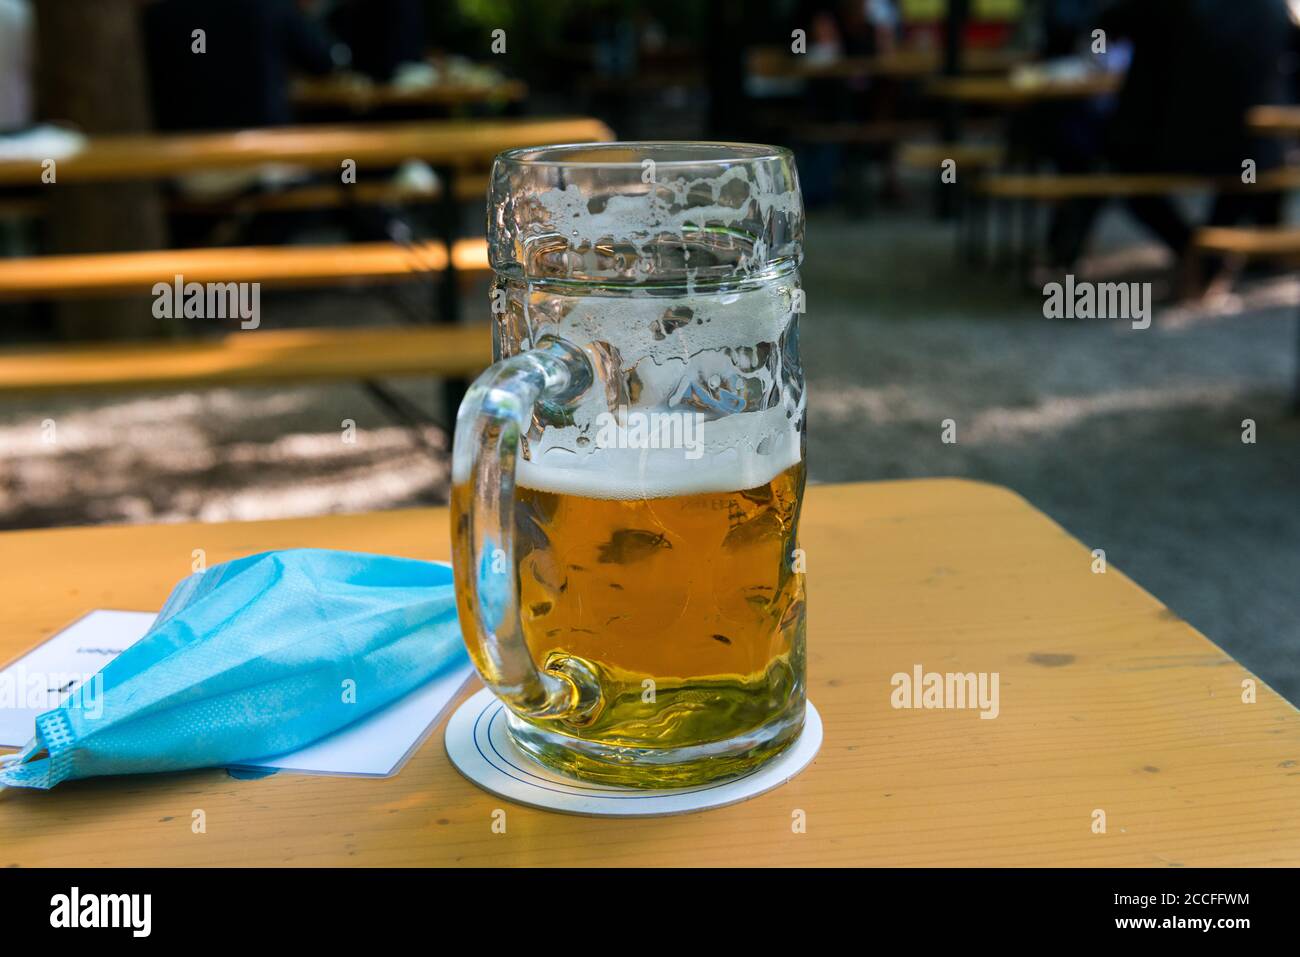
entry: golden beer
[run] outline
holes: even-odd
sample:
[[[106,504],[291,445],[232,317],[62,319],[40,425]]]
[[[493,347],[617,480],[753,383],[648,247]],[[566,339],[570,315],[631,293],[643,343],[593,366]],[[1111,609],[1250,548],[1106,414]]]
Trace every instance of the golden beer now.
[[[728,741],[727,750],[705,761],[658,766],[655,784],[675,786],[742,772],[781,751],[800,731],[804,704],[804,575],[796,552],[798,521],[806,470],[800,461],[758,487],[647,498],[594,497],[588,484],[581,494],[519,486],[515,492],[515,560],[523,634],[535,660],[548,669],[575,663],[597,676],[602,698],[580,721],[511,717],[515,741],[548,765],[592,779],[645,786],[645,764],[655,764],[655,753],[709,756],[709,744]],[[465,514],[470,489],[462,484],[453,489],[452,516]],[[467,591],[458,584],[461,621],[470,622]],[[619,754],[627,754],[642,766],[619,765]]]

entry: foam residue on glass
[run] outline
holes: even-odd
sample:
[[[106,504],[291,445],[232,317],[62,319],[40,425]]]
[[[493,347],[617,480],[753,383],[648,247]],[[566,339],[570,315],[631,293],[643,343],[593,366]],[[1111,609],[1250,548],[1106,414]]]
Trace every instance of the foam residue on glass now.
[[[545,187],[509,196],[510,241],[493,252],[504,309],[497,314],[499,351],[503,356],[531,348],[544,336],[557,336],[583,349],[594,370],[594,384],[572,409],[537,408],[524,440],[517,481],[526,487],[604,498],[645,498],[758,487],[801,460],[805,399],[798,359],[798,313],[802,307],[797,268],[803,230],[802,208],[788,156],[757,162],[646,163],[630,178],[625,169],[603,189],[601,168],[558,169]],[[621,411],[690,417],[692,448],[614,447],[601,443],[602,427]]]
[[[543,191],[531,198],[541,213],[532,221],[540,226],[527,252],[529,275],[560,279],[611,279],[649,283],[681,283],[691,288],[697,281],[744,278],[791,257],[801,235],[802,214],[798,195],[776,182],[767,166],[738,165],[722,169],[715,177],[673,177],[670,170],[648,165],[643,188],[594,197],[577,182]]]

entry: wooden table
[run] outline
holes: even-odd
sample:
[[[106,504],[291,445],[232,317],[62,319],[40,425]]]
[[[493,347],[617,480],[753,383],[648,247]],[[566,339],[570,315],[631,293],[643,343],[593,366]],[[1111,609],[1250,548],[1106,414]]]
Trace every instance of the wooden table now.
[[[235,780],[220,770],[68,783],[50,793],[0,792],[0,865],[285,864],[301,865],[850,864],[1300,865],[1300,714],[1260,682],[1255,703],[1242,702],[1244,669],[1115,568],[1095,575],[1087,547],[1009,490],[958,479],[810,487],[801,535],[809,563],[809,689],[825,720],[825,743],[816,761],[792,783],[739,805],[682,817],[626,821],[569,817],[518,807],[474,788],[449,765],[439,728],[394,779],[372,780],[280,775],[261,780]],[[0,660],[24,652],[90,608],[156,609],[202,547],[210,563],[269,548],[324,546],[444,559],[448,551],[447,512],[435,509],[287,521],[49,530],[0,534]],[[890,676],[919,664],[927,670],[1000,673],[1000,715],[984,721],[972,710],[894,710]],[[191,813],[206,811],[207,834],[191,834]],[[506,834],[492,832],[493,810],[507,809]],[[1106,812],[1106,834],[1091,831],[1096,808]],[[791,832],[796,809],[806,813],[807,833]]]
[[[410,86],[387,83],[360,82],[350,77],[302,78],[293,85],[291,93],[295,105],[309,109],[336,108],[362,113],[385,108],[423,106],[451,108],[480,104],[519,102],[527,97],[527,86],[519,80],[505,80],[488,84],[444,83]]]
[[[789,79],[852,79],[867,78],[914,79],[932,76],[943,70],[943,53],[939,50],[903,50],[872,56],[847,56],[828,61],[816,61],[802,55],[791,55],[781,48],[757,48],[749,58],[749,72],[755,76]],[[1027,61],[1030,57],[1021,51],[994,49],[975,49],[964,51],[961,67],[964,73],[1004,73]]]
[[[57,161],[58,184],[149,179],[213,170],[232,170],[276,163],[337,172],[343,159],[353,159],[358,165],[393,166],[415,158],[436,165],[467,167],[486,165],[502,149],[555,143],[612,140],[611,130],[598,120],[583,117],[512,120],[449,120],[367,125],[328,125],[256,129],[228,132],[185,134],[150,134],[92,137],[80,152]],[[40,185],[43,165],[36,160],[0,160],[0,185]]]
[[[448,266],[447,247],[436,240],[405,244],[378,242],[313,246],[210,247],[178,250],[156,250],[0,259],[0,301],[16,299],[150,294],[159,281],[170,283],[179,274],[186,282],[207,283],[255,282],[270,286],[299,287],[355,283],[359,281],[418,281],[443,272]],[[489,271],[488,251],[485,240],[461,239],[453,246],[452,265],[460,277],[481,277]]]
[[[1263,105],[1254,107],[1247,113],[1247,124],[1253,131],[1267,135],[1289,136],[1300,134],[1300,106]]]
[[[1099,73],[1075,79],[1056,79],[1030,83],[1018,82],[1006,77],[937,77],[928,84],[927,91],[931,96],[967,104],[976,104],[1006,108],[1018,108],[1045,102],[1087,98],[1117,93],[1123,83],[1123,75]]]

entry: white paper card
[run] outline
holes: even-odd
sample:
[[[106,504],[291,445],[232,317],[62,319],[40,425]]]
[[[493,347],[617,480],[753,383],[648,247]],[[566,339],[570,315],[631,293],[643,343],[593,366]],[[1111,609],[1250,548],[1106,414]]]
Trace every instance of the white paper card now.
[[[776,788],[795,777],[813,761],[823,741],[822,719],[810,700],[807,704],[804,726],[799,738],[778,756],[741,776],[722,782],[675,789],[637,790],[593,783],[566,777],[541,766],[516,746],[507,731],[505,706],[486,687],[463,702],[448,720],[444,740],[450,760],[467,779],[490,793],[527,806],[571,814],[596,816],[645,817],[683,814],[737,803]]]
[[[157,614],[100,609],[90,612],[0,672],[0,747],[22,748],[32,737],[36,716],[57,706],[72,690],[145,634]],[[396,773],[436,724],[439,717],[473,671],[465,655],[454,667],[397,701],[353,725],[294,752],[251,762],[240,767],[336,775],[386,776]]]

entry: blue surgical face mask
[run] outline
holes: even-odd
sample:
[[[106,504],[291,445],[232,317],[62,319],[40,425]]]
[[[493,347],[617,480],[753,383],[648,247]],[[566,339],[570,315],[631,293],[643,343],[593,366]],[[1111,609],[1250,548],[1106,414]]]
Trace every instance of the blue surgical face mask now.
[[[327,550],[305,549],[263,553],[222,564],[188,577],[177,586],[148,633],[109,664],[60,707],[37,717],[34,741],[0,769],[0,785],[49,788],[65,780],[101,775],[167,771],[238,764],[294,750],[325,736],[400,698],[437,674],[466,661],[457,621],[450,567],[429,562]]]

